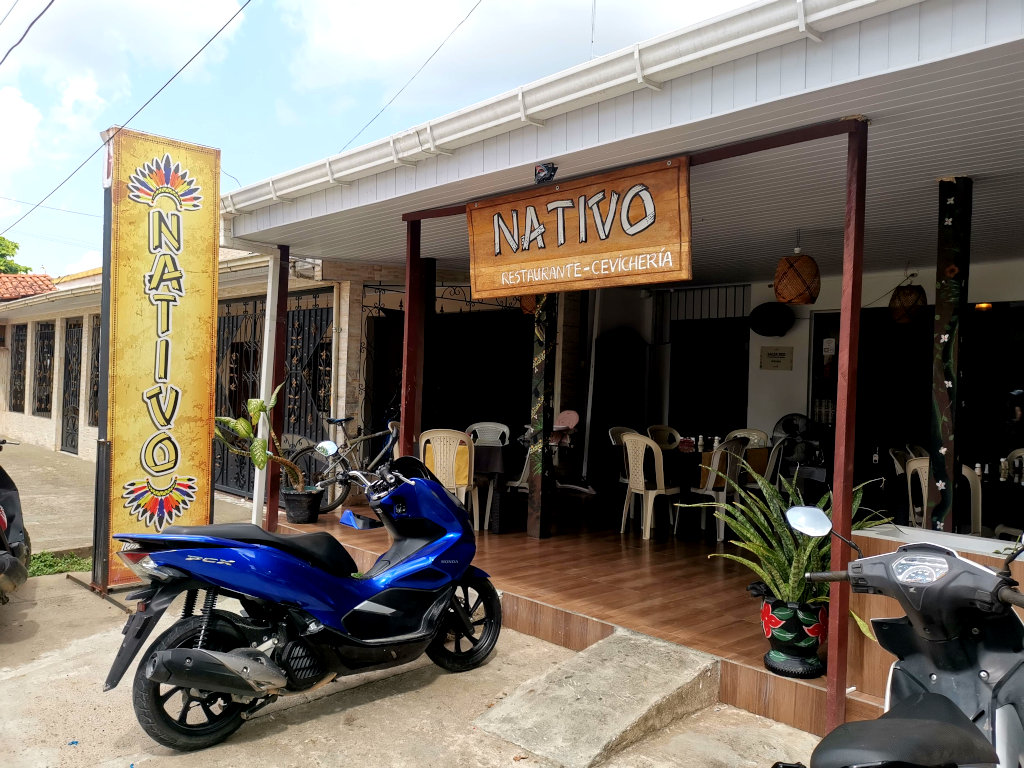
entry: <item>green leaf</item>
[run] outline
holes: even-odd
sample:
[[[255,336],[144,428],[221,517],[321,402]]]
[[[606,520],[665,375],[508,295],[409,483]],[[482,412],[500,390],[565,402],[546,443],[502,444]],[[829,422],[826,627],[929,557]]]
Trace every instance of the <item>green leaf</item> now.
[[[850,615],[853,619],[862,633],[867,637],[876,642],[878,641],[874,634],[870,623],[866,621],[851,610]]]
[[[268,411],[273,409],[276,405],[278,394],[286,382],[281,382],[274,390],[267,406]]]
[[[772,637],[783,642],[790,642],[796,637],[796,633],[786,631],[779,629],[772,630]]]
[[[257,469],[262,470],[266,467],[268,460],[268,445],[266,439],[258,438],[252,440],[250,447],[250,457],[254,465]]]
[[[247,436],[242,427],[240,427],[240,423],[245,423],[244,420],[241,420],[230,417],[219,416],[215,418],[215,424],[219,424],[225,427],[237,436],[240,437],[245,437]],[[248,433],[248,436],[251,436],[251,428]]]
[[[772,614],[777,618],[784,621],[788,620],[794,616],[794,610],[788,607],[780,607],[772,611]]]
[[[265,403],[259,398],[252,398],[247,400],[246,409],[253,426],[258,424],[261,415],[267,411]]]
[[[793,644],[798,647],[808,647],[816,644],[819,642],[819,638],[811,636],[808,636],[798,641]]]

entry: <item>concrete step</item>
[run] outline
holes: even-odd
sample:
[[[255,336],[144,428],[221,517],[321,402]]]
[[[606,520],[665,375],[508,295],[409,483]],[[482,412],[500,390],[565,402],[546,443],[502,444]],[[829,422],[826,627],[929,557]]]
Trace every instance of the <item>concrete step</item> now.
[[[719,698],[719,666],[717,658],[685,647],[619,628],[614,634],[594,644],[539,677],[524,684],[476,720],[477,727],[569,768],[584,768],[598,764],[636,741],[684,716],[714,704]]]

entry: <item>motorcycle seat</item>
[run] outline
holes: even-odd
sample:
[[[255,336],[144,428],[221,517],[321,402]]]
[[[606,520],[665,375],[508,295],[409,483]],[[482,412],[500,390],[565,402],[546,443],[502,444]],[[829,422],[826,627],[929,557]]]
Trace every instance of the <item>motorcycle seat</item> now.
[[[896,765],[929,768],[956,765],[997,764],[998,757],[990,742],[975,725],[951,700],[938,694],[920,693],[897,704],[876,720],[851,722],[839,726],[822,740],[812,754],[810,768],[842,768],[859,765]]]
[[[332,536],[324,531],[300,534],[277,534],[268,532],[253,524],[236,523],[201,526],[181,526],[173,525],[164,530],[163,536],[195,536],[212,537],[241,542],[269,546],[292,555],[336,577],[345,578],[358,570],[354,560],[345,548]]]

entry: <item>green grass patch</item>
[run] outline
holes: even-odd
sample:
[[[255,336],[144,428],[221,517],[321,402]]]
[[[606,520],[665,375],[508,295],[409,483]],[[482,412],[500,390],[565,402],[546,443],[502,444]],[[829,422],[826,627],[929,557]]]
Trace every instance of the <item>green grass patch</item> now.
[[[70,572],[91,571],[92,561],[90,557],[81,557],[72,553],[56,555],[50,551],[33,554],[28,568],[30,577]]]

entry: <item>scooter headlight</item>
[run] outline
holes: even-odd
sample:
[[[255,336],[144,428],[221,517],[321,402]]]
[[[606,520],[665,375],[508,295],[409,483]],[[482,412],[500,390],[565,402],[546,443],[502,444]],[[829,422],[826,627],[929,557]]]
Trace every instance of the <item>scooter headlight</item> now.
[[[122,551],[117,553],[126,566],[143,580],[170,581],[185,575],[181,572],[168,566],[162,566],[155,563],[147,552],[135,551]]]

